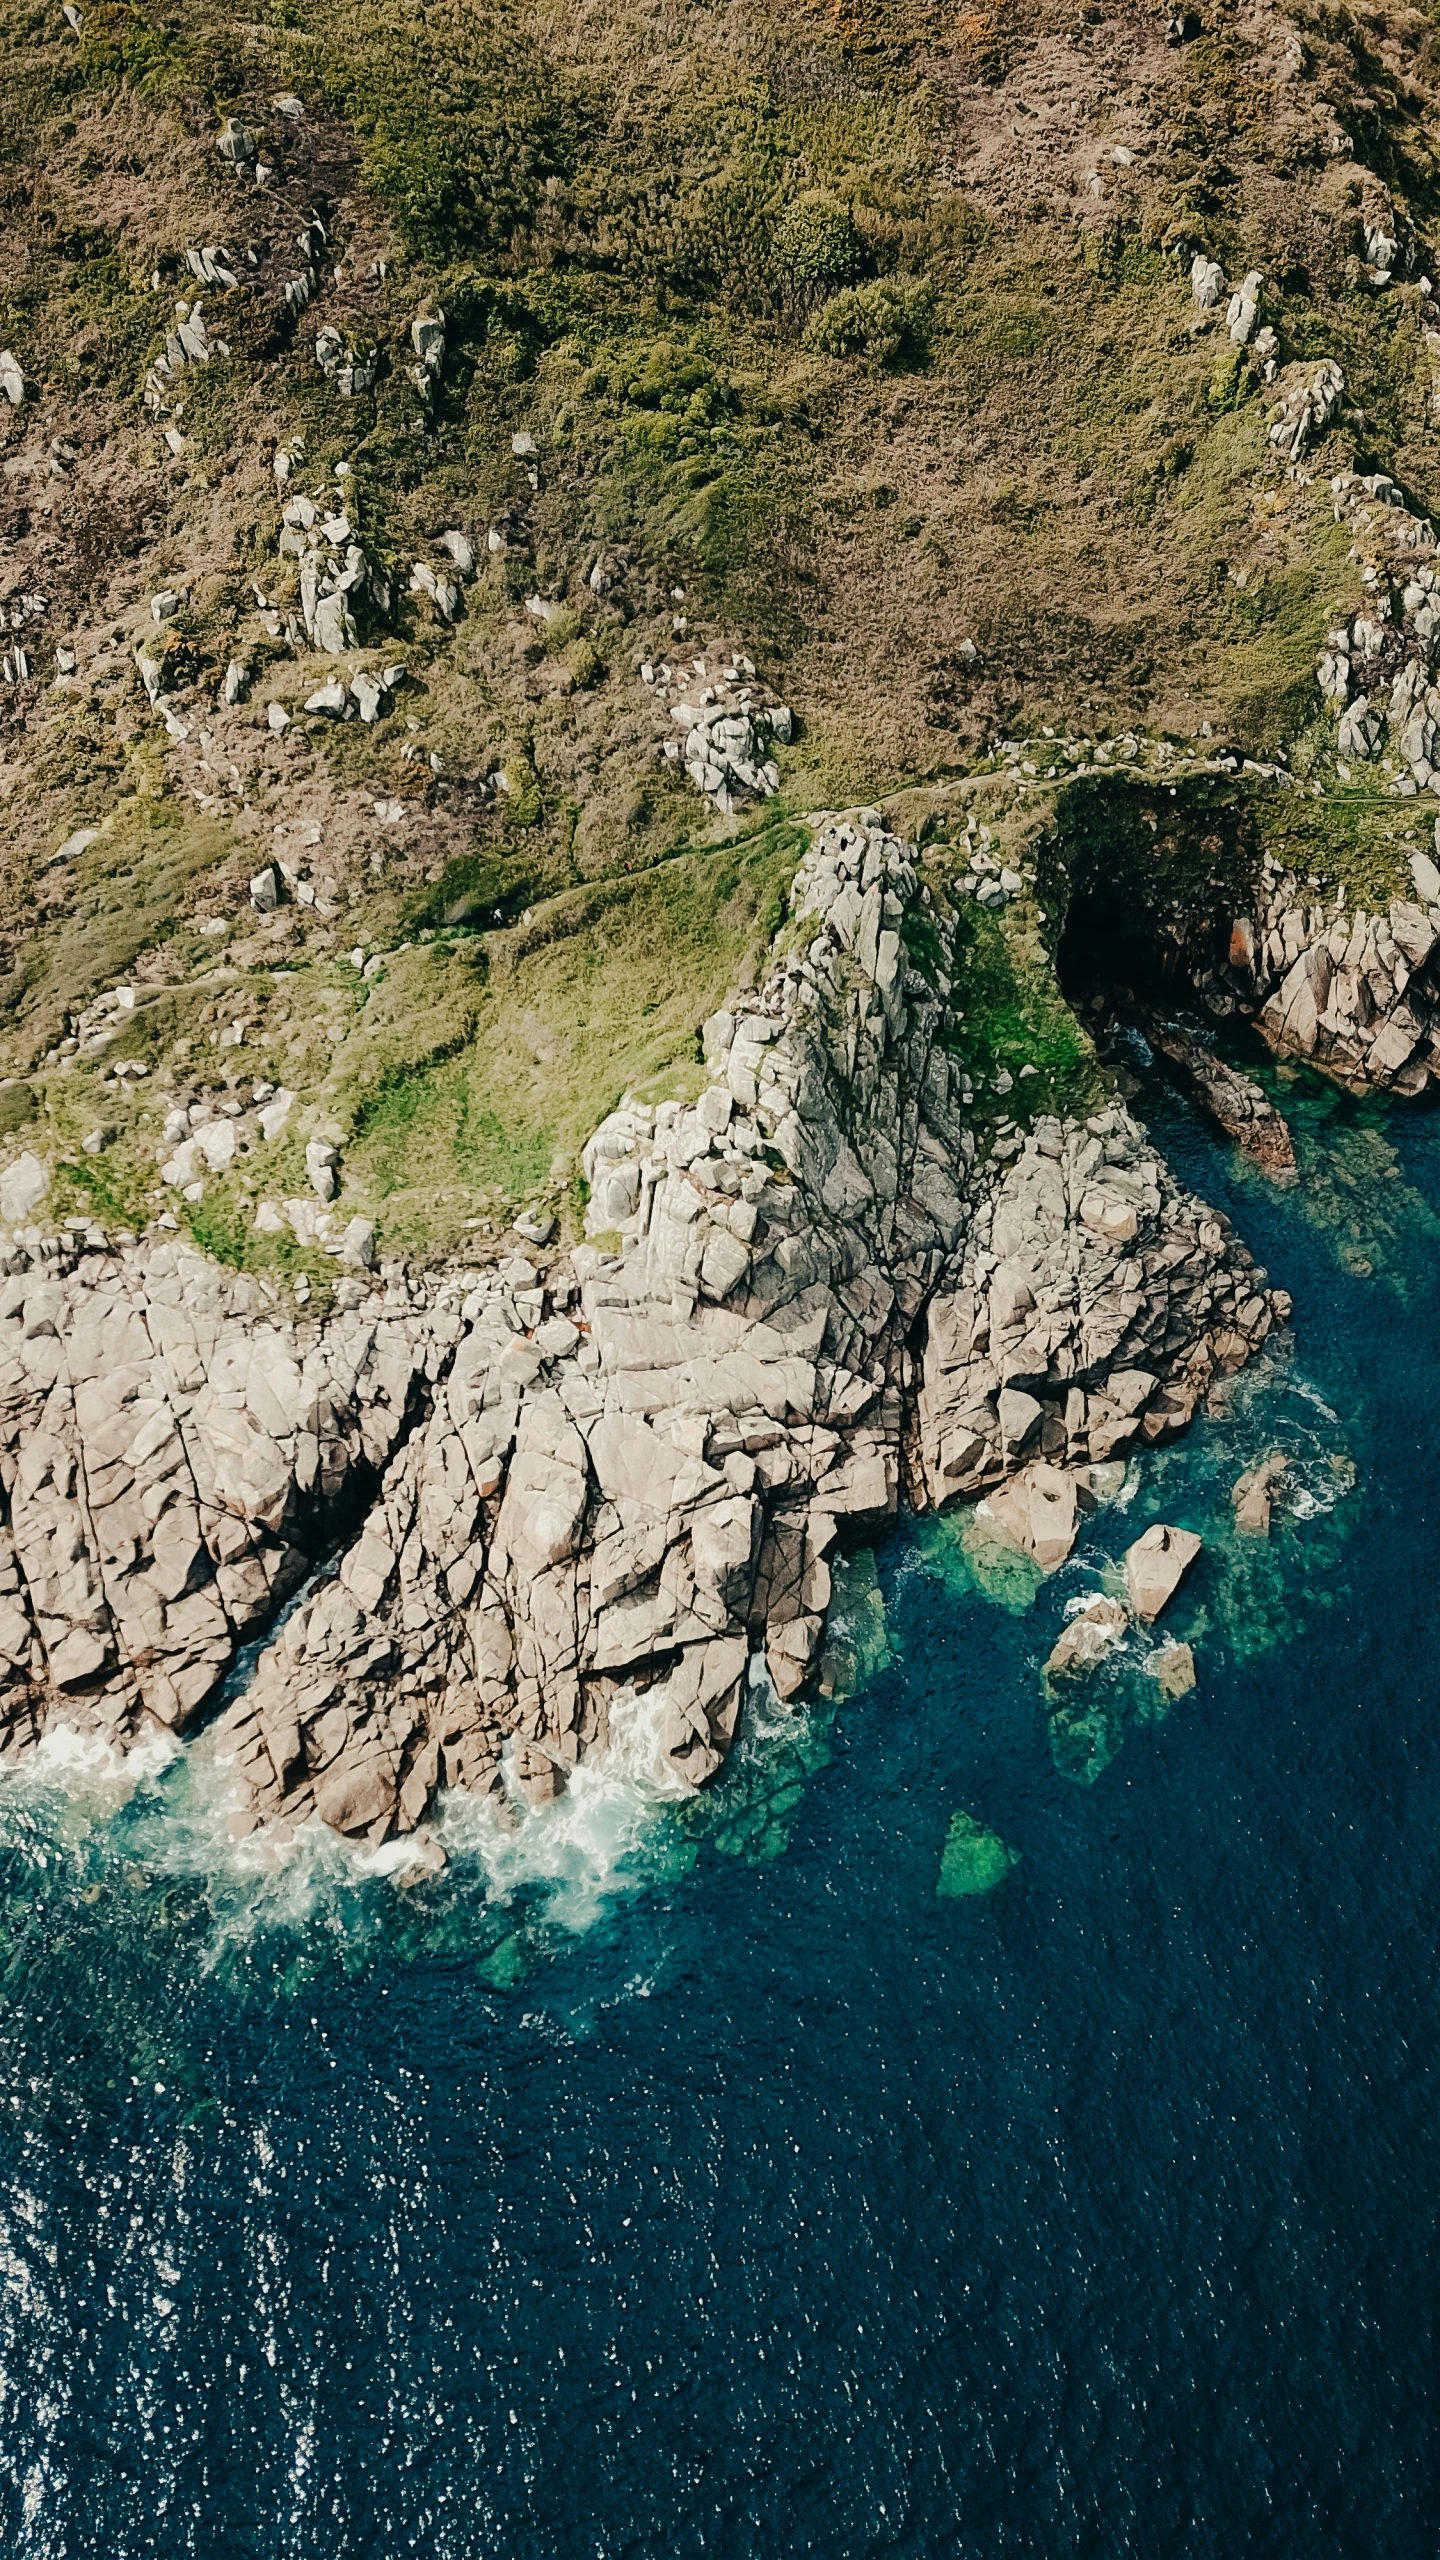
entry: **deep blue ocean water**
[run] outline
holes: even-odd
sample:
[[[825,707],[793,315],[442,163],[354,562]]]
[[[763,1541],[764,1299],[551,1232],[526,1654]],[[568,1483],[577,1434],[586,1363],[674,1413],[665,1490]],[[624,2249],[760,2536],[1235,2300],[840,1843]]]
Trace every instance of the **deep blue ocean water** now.
[[[122,1790],[100,1771],[48,1767],[0,1791],[0,2549],[33,2560],[661,2560],[863,2555],[1207,2555],[1432,2554],[1440,2505],[1435,2322],[1440,2161],[1440,1398],[1440,1119],[1356,1109],[1289,1086],[1307,1182],[1277,1195],[1160,1093],[1142,1101],[1172,1161],[1234,1219],[1296,1302],[1295,1340],[1179,1445],[1139,1465],[1050,1584],[1000,1566],[970,1523],[902,1532],[879,1557],[879,1601],[858,1569],[850,1602],[872,1673],[849,1701],[758,1723],[712,1797],[678,1813],[613,1780],[501,1842],[458,1807],[447,1875],[410,1893],[330,1852],[269,1871],[224,1844],[223,1777],[198,1753]],[[1195,1648],[1199,1687],[1166,1714],[1137,1654],[1117,1659],[1054,1725],[1038,1673],[1066,1607],[1153,1517],[1199,1528],[1207,1549],[1172,1619]],[[937,1899],[940,1855],[955,1811],[992,1826],[1020,1861],[988,1896]],[[1274,1446],[1292,1458],[1289,1504],[1267,1543],[1235,1536],[1228,1493],[1241,1468]]]

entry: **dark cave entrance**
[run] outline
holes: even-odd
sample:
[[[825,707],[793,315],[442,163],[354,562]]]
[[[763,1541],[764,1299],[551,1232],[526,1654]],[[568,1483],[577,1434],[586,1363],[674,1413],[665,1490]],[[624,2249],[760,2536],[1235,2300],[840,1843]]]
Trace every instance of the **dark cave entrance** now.
[[[1056,962],[1059,985],[1125,1102],[1141,1096],[1152,1070],[1177,1087],[1249,1155],[1282,1180],[1294,1179],[1294,1152],[1287,1125],[1255,1072],[1272,1058],[1254,1025],[1256,989],[1244,956],[1252,948],[1260,854],[1242,801],[1204,789],[1146,790],[1131,786],[1095,799],[1056,830],[1065,906]]]
[[[1175,787],[1122,780],[1070,798],[1059,816],[1052,845],[1057,868],[1050,894],[1064,919],[1055,958],[1058,981],[1067,1000],[1089,1029],[1108,1020],[1141,1024],[1148,1015],[1180,1015],[1211,1036],[1225,1025],[1226,1041],[1257,1055],[1243,973],[1232,968],[1232,934],[1255,910],[1255,885],[1261,857],[1244,798],[1203,777]]]

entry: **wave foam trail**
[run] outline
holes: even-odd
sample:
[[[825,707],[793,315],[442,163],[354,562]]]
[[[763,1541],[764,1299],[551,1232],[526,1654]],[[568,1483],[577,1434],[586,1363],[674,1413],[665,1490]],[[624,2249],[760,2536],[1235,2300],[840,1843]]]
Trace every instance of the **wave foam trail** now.
[[[504,1799],[446,1794],[425,1833],[369,1847],[346,1841],[314,1819],[294,1829],[246,1831],[239,1773],[206,1733],[184,1743],[164,1733],[129,1755],[79,1731],[54,1731],[0,1783],[0,1848],[18,1852],[31,1867],[63,1869],[62,1889],[89,1903],[110,1891],[181,1896],[198,1971],[225,1970],[276,1938],[297,1941],[303,1969],[326,1956],[351,1968],[398,1931],[413,1950],[473,1959],[505,1987],[542,1954],[563,1952],[624,1901],[679,1880],[705,1851],[765,1860],[784,1851],[788,1817],[826,1759],[834,1695],[851,1693],[886,1658],[885,1611],[869,1555],[838,1563],[826,1696],[806,1705],[781,1703],[759,1654],[752,1658],[739,1734],[727,1766],[699,1796],[677,1781],[664,1750],[667,1684],[621,1690],[612,1702],[605,1757],[580,1763],[555,1802],[528,1804],[507,1766]],[[446,1854],[437,1872],[435,1838]]]
[[[528,1806],[516,1793],[500,1805],[454,1792],[443,1798],[434,1827],[448,1858],[443,1882],[431,1875],[417,1841],[403,1837],[374,1848],[356,1847],[314,1820],[287,1835],[231,1833],[243,1796],[230,1765],[203,1736],[187,1746],[164,1736],[128,1756],[78,1732],[52,1732],[0,1787],[0,1843],[47,1861],[57,1854],[74,1868],[74,1883],[143,1870],[151,1882],[200,1886],[212,1925],[200,1962],[213,1967],[269,1931],[308,1932],[328,1926],[353,1942],[394,1903],[394,1885],[421,1882],[420,1896],[405,1898],[416,1917],[443,1906],[448,1938],[475,1920],[481,1948],[494,1937],[496,1916],[521,1906],[551,1934],[583,1935],[619,1900],[677,1877],[693,1864],[697,1845],[680,1816],[690,1800],[666,1785],[660,1731],[666,1692],[659,1685],[642,1695],[622,1691],[613,1703],[611,1745],[603,1761],[580,1764],[555,1803]],[[762,1681],[747,1711],[760,1736],[771,1732],[767,1681]],[[776,1727],[789,1721],[775,1703]]]

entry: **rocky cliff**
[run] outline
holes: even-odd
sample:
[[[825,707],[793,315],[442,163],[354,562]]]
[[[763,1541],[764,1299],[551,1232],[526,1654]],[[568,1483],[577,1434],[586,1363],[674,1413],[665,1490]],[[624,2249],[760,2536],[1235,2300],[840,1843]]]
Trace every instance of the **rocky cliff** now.
[[[278,1294],[164,1239],[119,1254],[15,1241],[2,1299],[8,1751],[62,1720],[130,1744],[152,1721],[182,1731],[213,1708],[244,1644],[302,1593],[219,1720],[257,1820],[318,1817],[353,1837],[414,1830],[441,1784],[544,1800],[585,1754],[603,1750],[616,1697],[655,1689],[660,1782],[693,1787],[721,1767],[755,1676],[789,1699],[815,1670],[838,1544],[882,1531],[902,1497],[937,1503],[1021,1476],[1053,1542],[1057,1500],[1073,1525],[1088,1466],[1181,1429],[1215,1373],[1239,1366],[1287,1308],[1222,1221],[1180,1189],[1123,1107],[1022,1130],[975,1117],[970,1080],[948,1047],[955,914],[917,875],[917,856],[870,812],[822,827],[796,873],[771,968],[759,989],[705,1025],[706,1079],[694,1102],[617,1109],[587,1148],[593,1239],[569,1253],[345,1287],[352,1304],[310,1325],[279,1314]]]

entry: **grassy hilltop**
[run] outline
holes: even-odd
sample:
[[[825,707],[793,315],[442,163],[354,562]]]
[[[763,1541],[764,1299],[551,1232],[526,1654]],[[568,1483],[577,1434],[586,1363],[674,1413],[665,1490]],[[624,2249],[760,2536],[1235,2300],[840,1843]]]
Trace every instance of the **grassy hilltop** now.
[[[579,1144],[623,1089],[683,1090],[704,1015],[756,966],[779,920],[806,810],[898,795],[943,852],[958,776],[981,815],[1000,740],[1052,741],[1060,838],[1105,831],[1103,794],[1065,818],[1066,741],[1209,739],[1321,779],[1304,858],[1402,868],[1394,802],[1335,789],[1334,719],[1315,682],[1326,630],[1364,595],[1329,475],[1388,470],[1421,515],[1440,497],[1440,343],[1423,314],[1436,183],[1436,21],[1420,10],[1202,5],[1191,13],[1012,0],[988,8],[663,0],[490,8],[465,0],[280,0],[249,22],[204,0],[80,0],[78,29],[48,4],[7,6],[0,94],[0,332],[24,391],[0,407],[7,681],[0,684],[0,1129],[61,1167],[60,1199],[136,1226],[155,1212],[164,1112],[204,1091],[293,1090],[292,1118],[182,1212],[227,1257],[305,1262],[293,1239],[253,1234],[254,1197],[302,1187],[308,1135],[341,1147],[346,1205],[370,1209],[392,1249],[420,1251],[503,1227],[522,1200],[575,1210]],[[639,669],[745,657],[795,720],[774,802],[719,818],[665,754],[666,712]],[[1279,384],[1328,356],[1344,369],[1344,400],[1297,472],[1272,447],[1264,371],[1189,288],[1197,251],[1262,285]],[[1005,952],[979,934],[969,1037],[988,1056],[1042,1042],[1058,1078],[1091,1070],[1060,1020],[1033,900]],[[316,494],[364,563],[343,654],[308,630],[294,500]],[[338,671],[390,677],[373,723],[304,708]],[[257,911],[247,884],[277,862],[280,903]]]

